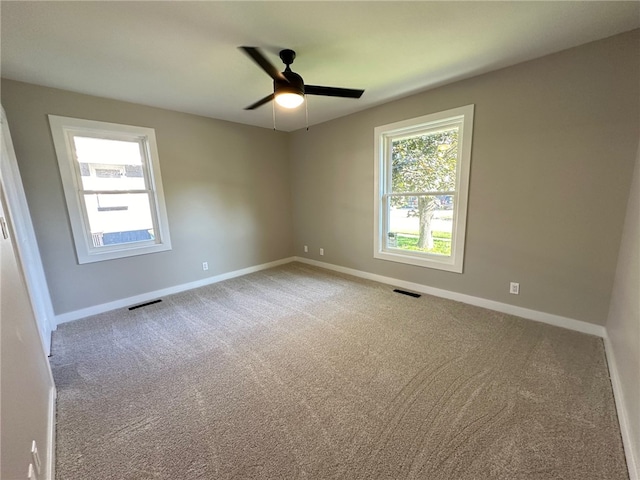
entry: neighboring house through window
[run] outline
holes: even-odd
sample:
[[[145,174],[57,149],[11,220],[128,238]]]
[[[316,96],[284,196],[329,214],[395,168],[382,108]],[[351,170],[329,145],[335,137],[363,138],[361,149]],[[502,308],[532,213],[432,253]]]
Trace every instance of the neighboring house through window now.
[[[154,129],[148,128],[108,123],[49,115],[49,121],[53,137],[79,264],[169,250],[171,246]]]
[[[462,273],[463,264],[474,105],[469,105],[450,110],[382,126],[375,128],[375,189],[375,225],[374,258]]]

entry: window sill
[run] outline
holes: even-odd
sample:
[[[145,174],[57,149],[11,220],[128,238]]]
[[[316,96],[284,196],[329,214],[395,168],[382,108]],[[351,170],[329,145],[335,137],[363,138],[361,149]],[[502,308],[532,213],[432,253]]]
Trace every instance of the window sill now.
[[[456,273],[463,273],[463,267],[460,263],[456,264],[454,257],[448,257],[436,255],[430,255],[426,254],[420,255],[414,255],[400,251],[397,252],[388,250],[374,252],[374,258],[383,260],[412,265],[420,267],[441,270]]]

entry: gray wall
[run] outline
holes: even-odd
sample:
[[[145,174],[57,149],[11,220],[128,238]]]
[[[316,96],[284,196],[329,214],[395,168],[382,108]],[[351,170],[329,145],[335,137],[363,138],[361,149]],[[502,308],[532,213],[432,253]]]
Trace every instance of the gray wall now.
[[[201,279],[210,276],[281,259],[292,255],[291,189],[287,134],[264,129],[17,82],[3,79],[1,92],[32,217],[55,312],[59,314]],[[46,114],[52,114],[155,128],[172,240],[172,251],[82,265],[77,264],[56,158]],[[203,273],[201,263],[208,260],[210,270]]]
[[[294,133],[291,144],[295,253],[299,255],[351,268],[599,324],[606,321],[638,138],[640,90],[639,30],[630,32],[436,89]],[[468,104],[476,104],[464,274],[456,274],[373,259],[374,127]],[[510,280],[520,282],[521,292],[518,297],[507,293]],[[317,255],[320,247],[325,248],[325,257]],[[309,254],[303,254],[303,245],[309,245]]]
[[[599,324],[606,321],[636,149],[640,98],[639,47],[640,31],[636,30],[376,107],[357,114],[289,134],[5,80],[2,84],[2,101],[8,117],[56,313],[60,314],[275,260],[295,254],[365,271]],[[375,126],[472,103],[476,105],[464,274],[456,274],[373,259],[373,130]],[[76,260],[56,160],[46,117],[48,113],[156,128],[173,245],[173,251],[78,266]],[[521,295],[508,295],[508,281],[521,282]],[[201,271],[202,261],[209,261],[210,272]],[[325,257],[317,255],[320,247],[325,248]]]
[[[626,407],[628,426],[631,443],[631,451],[635,452],[636,476],[640,479],[640,307],[640,149],[639,147],[633,178],[632,188],[628,204],[609,315],[606,326],[613,355],[620,379],[621,387],[621,399]]]

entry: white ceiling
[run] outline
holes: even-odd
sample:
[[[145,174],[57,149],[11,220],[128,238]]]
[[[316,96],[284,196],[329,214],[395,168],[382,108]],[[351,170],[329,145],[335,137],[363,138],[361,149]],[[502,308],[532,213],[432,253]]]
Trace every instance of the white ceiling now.
[[[272,80],[237,47],[241,45],[261,47],[273,64],[282,69],[277,53],[282,48],[296,49],[297,57],[292,67],[309,84],[366,89],[361,100],[308,96],[309,124],[314,125],[407,95],[640,27],[640,1],[430,2],[420,1],[398,2],[314,2],[228,1],[56,2],[4,1],[0,2],[1,28],[1,74],[6,78],[253,125],[273,128],[271,103],[251,112],[243,108],[272,92]],[[290,111],[276,110],[278,130],[291,131],[305,126],[305,108]]]

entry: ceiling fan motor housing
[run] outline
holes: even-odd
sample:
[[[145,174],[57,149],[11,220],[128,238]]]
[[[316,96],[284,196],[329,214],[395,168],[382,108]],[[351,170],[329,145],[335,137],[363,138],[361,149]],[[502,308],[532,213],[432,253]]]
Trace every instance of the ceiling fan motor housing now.
[[[287,68],[283,73],[288,82],[279,80],[274,80],[274,92],[276,95],[280,93],[290,93],[302,95],[304,96],[305,92],[304,86],[304,82],[301,76]]]

